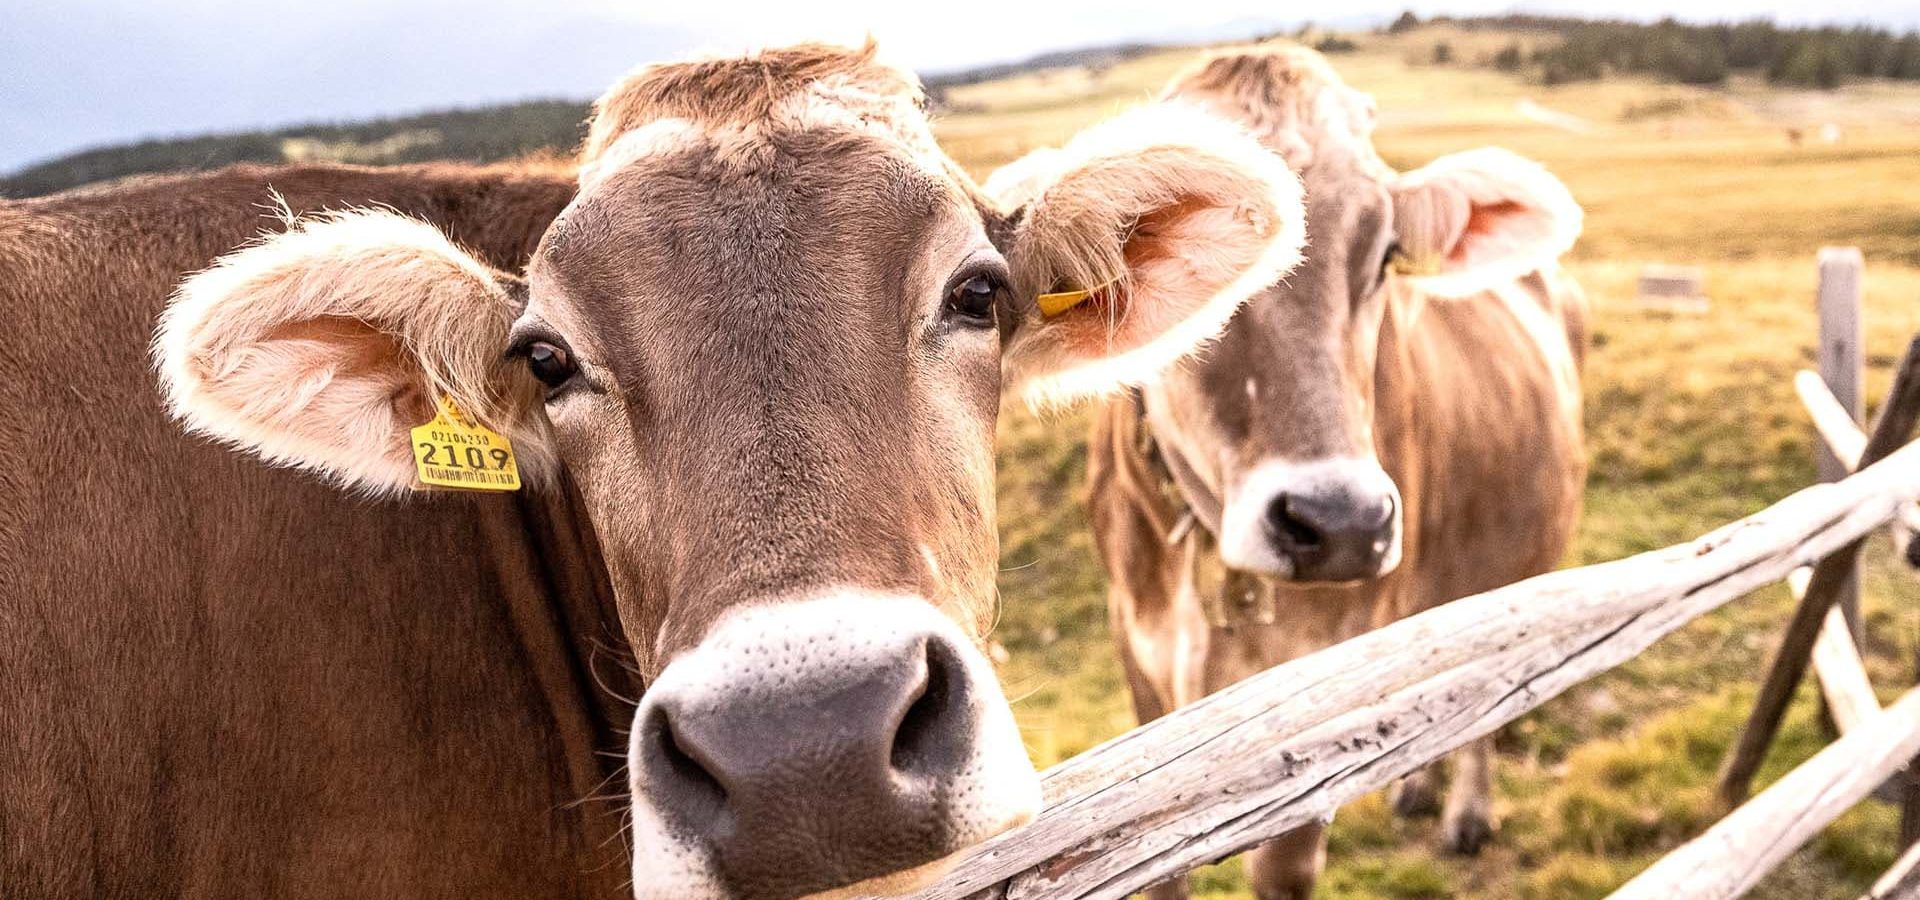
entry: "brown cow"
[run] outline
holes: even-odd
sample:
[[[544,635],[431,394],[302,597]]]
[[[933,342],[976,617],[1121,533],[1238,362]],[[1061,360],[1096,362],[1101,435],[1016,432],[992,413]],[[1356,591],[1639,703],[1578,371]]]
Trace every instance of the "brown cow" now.
[[[788,897],[838,890],[897,891],[932,876],[954,852],[1024,820],[1038,803],[1036,780],[980,643],[995,611],[991,444],[1002,375],[1035,396],[1097,395],[1140,380],[1215,332],[1249,293],[1297,262],[1303,220],[1296,178],[1238,129],[1202,114],[1148,114],[1090,129],[1043,192],[1012,215],[991,206],[931,141],[914,78],[859,51],[805,46],[740,58],[642,68],[600,100],[576,181],[446,168],[249,170],[144,181],[0,207],[0,289],[15,335],[0,382],[0,880],[11,897],[609,897],[623,889],[618,819],[582,805],[627,767],[635,897]],[[528,489],[515,493],[420,493],[409,433],[444,399],[512,440]],[[184,282],[153,339],[166,403],[155,402],[145,343],[168,286],[256,230],[271,186],[294,208],[382,206],[301,219]],[[181,436],[166,411],[197,432],[321,477],[301,478]],[[631,645],[632,672],[594,652],[605,641]],[[1102,287],[1073,304],[1056,301],[1081,283]],[[616,698],[647,687],[630,720]]]
[[[1207,354],[1102,411],[1090,447],[1091,518],[1111,579],[1111,611],[1139,717],[1147,721],[1264,669],[1441,603],[1545,571],[1560,560],[1577,517],[1584,475],[1578,385],[1583,300],[1554,264],[1578,234],[1582,213],[1561,184],[1536,165],[1502,151],[1480,150],[1446,157],[1412,173],[1395,174],[1373,152],[1371,99],[1345,86],[1316,52],[1287,46],[1213,56],[1173,81],[1168,99],[1198,105],[1246,125],[1304,178],[1310,245],[1303,266],[1250,301]],[[1307,897],[1324,859],[1324,829],[1312,826],[1274,841],[1252,855],[1249,874],[1262,898]],[[1481,741],[1459,756],[1443,821],[1450,848],[1473,852],[1490,833],[1488,747]],[[1023,165],[989,183],[989,189],[1020,197],[1045,163]],[[1398,799],[1412,807],[1429,791],[1409,782]],[[1155,897],[1185,896],[1179,883],[1156,889]]]

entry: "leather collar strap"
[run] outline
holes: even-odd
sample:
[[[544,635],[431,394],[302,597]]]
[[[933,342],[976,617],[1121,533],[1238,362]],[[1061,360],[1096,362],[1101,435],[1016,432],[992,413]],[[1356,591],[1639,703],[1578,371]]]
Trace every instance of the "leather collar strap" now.
[[[1184,500],[1190,514],[1216,539],[1220,533],[1223,507],[1221,502],[1205,485],[1184,458],[1166,442],[1152,436],[1151,423],[1143,420],[1143,429],[1153,441],[1164,466],[1179,494]],[[1177,540],[1180,534],[1167,535],[1170,542]]]
[[[1210,627],[1222,629],[1272,625],[1278,621],[1278,595],[1274,584],[1268,579],[1226,568],[1217,551],[1222,508],[1220,501],[1208,490],[1184,458],[1153,436],[1141,402],[1141,435],[1147,450],[1161,461],[1160,467],[1185,509],[1164,539],[1169,546],[1179,547],[1184,558],[1185,578],[1198,601]],[[1195,523],[1202,529],[1196,534]]]

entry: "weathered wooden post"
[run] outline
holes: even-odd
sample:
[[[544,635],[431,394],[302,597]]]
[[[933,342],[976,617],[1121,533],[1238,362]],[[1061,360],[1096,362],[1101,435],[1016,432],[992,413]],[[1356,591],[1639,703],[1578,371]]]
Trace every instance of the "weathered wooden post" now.
[[[1796,687],[1803,677],[1827,610],[1833,606],[1844,577],[1855,570],[1861,542],[1855,542],[1817,562],[1805,594],[1793,613],[1757,696],[1754,708],[1723,765],[1718,792],[1726,807],[1732,809],[1746,799],[1753,778],[1778,729]],[[1894,382],[1861,455],[1860,466],[1869,466],[1905,443],[1920,421],[1920,337],[1913,339],[1895,372]]]
[[[1864,373],[1862,291],[1864,262],[1860,249],[1852,247],[1824,247],[1818,253],[1819,282],[1817,298],[1819,326],[1818,371],[1840,403],[1856,423],[1864,421],[1863,390]],[[1865,636],[1860,604],[1859,569],[1857,561],[1840,585],[1837,601],[1856,645],[1864,646]],[[1845,478],[1851,470],[1820,441],[1815,441],[1819,481],[1830,482]]]

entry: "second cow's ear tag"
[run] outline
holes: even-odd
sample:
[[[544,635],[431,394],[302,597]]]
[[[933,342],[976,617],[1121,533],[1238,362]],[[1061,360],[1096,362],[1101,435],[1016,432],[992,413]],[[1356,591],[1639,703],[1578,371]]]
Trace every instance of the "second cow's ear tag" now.
[[[1093,288],[1044,293],[1037,296],[1036,304],[1044,319],[1050,319],[1062,314],[1084,302],[1095,294],[1108,288],[1118,282],[1117,277]]]
[[[1417,260],[1404,250],[1397,247],[1392,250],[1387,267],[1396,274],[1411,276],[1424,276],[1437,274],[1441,268],[1439,259]]]
[[[450,398],[442,394],[437,396],[437,414],[430,422],[410,429],[417,474],[421,482],[434,487],[494,491],[515,491],[522,486],[511,441],[464,414]]]

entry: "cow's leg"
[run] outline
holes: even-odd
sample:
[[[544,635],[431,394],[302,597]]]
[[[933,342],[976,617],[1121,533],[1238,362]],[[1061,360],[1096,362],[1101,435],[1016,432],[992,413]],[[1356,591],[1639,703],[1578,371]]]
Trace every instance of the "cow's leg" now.
[[[1474,741],[1453,753],[1453,775],[1442,819],[1444,847],[1450,852],[1466,855],[1476,854],[1494,832],[1491,814],[1491,788],[1492,738],[1488,736]]]
[[[1410,772],[1392,785],[1390,796],[1394,812],[1403,817],[1409,818],[1434,814],[1439,811],[1443,781],[1438,762]]]
[[[1316,824],[1301,827],[1263,844],[1248,853],[1246,859],[1246,870],[1254,892],[1258,900],[1307,900],[1311,897],[1316,880],[1324,865],[1326,853],[1326,826]]]

